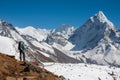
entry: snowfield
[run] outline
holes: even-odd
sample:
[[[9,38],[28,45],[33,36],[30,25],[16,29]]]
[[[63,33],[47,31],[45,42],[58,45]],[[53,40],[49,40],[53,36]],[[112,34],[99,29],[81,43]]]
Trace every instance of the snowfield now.
[[[1,53],[5,53],[9,55],[15,55],[16,53],[15,45],[16,47],[16,45],[14,40],[7,37],[0,36],[0,51]]]
[[[104,66],[89,64],[80,63],[78,64],[70,64],[72,63],[67,64],[61,63],[63,64],[59,63],[55,63],[54,65],[48,66],[47,65],[51,63],[45,63],[46,67],[45,65],[45,69],[46,69],[60,76],[61,75],[65,77],[66,79],[67,80],[120,80],[120,68],[112,67]]]

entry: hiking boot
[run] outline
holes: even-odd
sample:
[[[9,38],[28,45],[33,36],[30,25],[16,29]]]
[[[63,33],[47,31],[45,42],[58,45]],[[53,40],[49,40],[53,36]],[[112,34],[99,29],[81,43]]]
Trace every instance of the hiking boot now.
[[[25,66],[28,64],[25,62],[19,65]]]

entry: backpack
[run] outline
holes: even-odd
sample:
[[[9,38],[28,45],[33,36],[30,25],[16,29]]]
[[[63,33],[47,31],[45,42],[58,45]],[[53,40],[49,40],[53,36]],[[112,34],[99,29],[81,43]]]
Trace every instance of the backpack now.
[[[21,41],[19,41],[18,46],[18,50],[22,50],[21,45],[24,43]]]
[[[27,46],[25,44],[21,44],[21,46],[22,50],[26,50],[27,48]]]

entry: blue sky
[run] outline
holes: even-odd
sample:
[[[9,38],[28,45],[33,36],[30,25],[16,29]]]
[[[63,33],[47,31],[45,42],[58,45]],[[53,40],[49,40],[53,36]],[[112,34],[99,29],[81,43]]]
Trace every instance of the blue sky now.
[[[51,29],[59,27],[62,24],[69,24],[78,27],[85,23],[85,22],[88,18],[92,16],[99,11],[103,11],[103,12],[108,18],[111,21],[118,27],[120,28],[120,0],[0,0],[0,19],[2,19],[8,22],[13,24],[15,26],[24,27],[29,26],[33,26],[37,28],[37,27],[42,28]]]

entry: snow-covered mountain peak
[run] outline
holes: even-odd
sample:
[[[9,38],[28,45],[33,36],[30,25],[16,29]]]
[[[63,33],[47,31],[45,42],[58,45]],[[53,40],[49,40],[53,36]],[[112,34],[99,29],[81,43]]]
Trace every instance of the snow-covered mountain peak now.
[[[114,25],[111,21],[110,22],[102,11],[99,11],[98,13],[91,17],[90,18],[86,23],[86,24],[91,25],[92,24],[96,25],[100,25],[101,26],[102,25],[103,27],[104,24],[108,26],[108,28],[113,29],[114,29]]]
[[[96,14],[95,15],[99,20],[104,21],[102,20],[107,21],[107,18],[102,11],[100,11]]]
[[[67,24],[63,24],[55,30],[55,32],[59,32],[63,33],[67,31],[73,31],[74,30],[74,26],[72,26]]]
[[[104,17],[104,13],[101,11],[98,12],[99,15],[103,15]]]
[[[98,45],[98,43],[100,40],[105,38],[105,39],[109,40],[110,35],[114,34],[117,30],[111,21],[109,21],[102,11],[100,11],[89,19],[88,18],[87,22],[80,27],[74,31],[73,35],[70,37],[70,41],[74,44],[76,44],[76,47],[74,47],[74,50],[79,50],[89,48],[91,49]]]
[[[36,29],[32,27],[32,26],[28,26],[23,29]]]
[[[69,37],[73,32],[75,30],[74,26],[66,24],[63,24],[56,29],[55,30],[54,32],[55,34],[64,36],[65,38],[69,38]]]
[[[0,24],[2,24],[4,22],[1,18],[0,20]]]
[[[99,11],[98,13],[91,17],[90,16],[90,20],[93,22],[97,22],[95,21],[100,22],[105,22],[109,20],[107,18],[102,11]]]
[[[70,36],[72,35],[75,30],[74,26],[72,26],[67,24],[63,24],[56,29],[52,30],[52,31],[48,36],[46,40],[47,43],[51,45],[57,46],[57,48],[59,44],[59,48],[61,46],[65,48],[65,46],[68,51],[68,45],[70,50],[72,45],[72,44],[67,41]]]
[[[0,24],[7,23],[7,22],[2,19],[0,19]]]
[[[0,35],[3,36],[11,38],[14,38],[16,41],[16,38],[14,37],[18,36],[19,33],[18,32],[14,27],[13,25],[3,20],[0,20]]]
[[[83,51],[80,53],[84,53],[84,54],[86,58],[86,59],[90,59],[93,60],[92,63],[101,64],[110,64],[114,65],[119,66],[120,62],[120,59],[118,58],[116,58],[119,56],[120,46],[120,40],[119,42],[120,36],[120,31],[114,26],[112,22],[108,20],[106,16],[100,11],[100,12],[91,17],[87,22],[77,29],[75,30],[73,34],[69,39],[70,42],[75,45],[72,49],[73,50]],[[114,56],[118,56],[116,57]]]
[[[13,26],[13,25],[1,19],[0,20],[0,26],[3,27],[1,26],[9,27]]]

